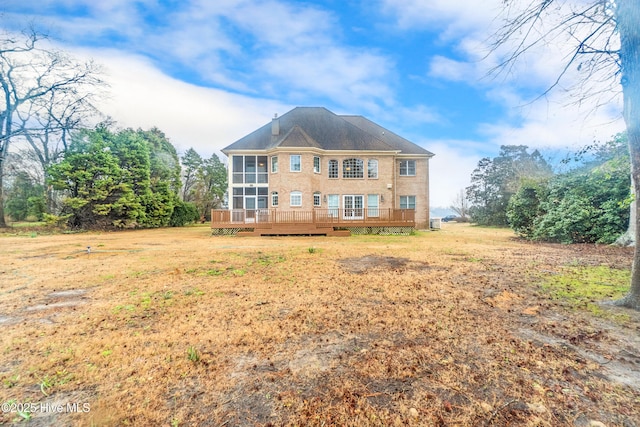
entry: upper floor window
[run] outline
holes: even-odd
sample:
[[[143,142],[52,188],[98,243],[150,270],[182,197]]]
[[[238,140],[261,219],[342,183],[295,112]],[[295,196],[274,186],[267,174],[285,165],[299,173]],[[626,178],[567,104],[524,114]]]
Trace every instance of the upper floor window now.
[[[415,176],[416,174],[416,165],[415,160],[403,160],[401,161],[400,162],[400,176]]]
[[[302,193],[299,191],[292,191],[290,194],[290,206],[293,207],[298,207],[302,206]]]
[[[369,161],[368,159],[368,178],[373,179],[377,179],[378,177],[378,160],[374,159],[370,159]]]
[[[301,155],[290,155],[290,171],[293,172],[300,172],[301,170]]]
[[[416,196],[400,196],[400,208],[403,209],[411,209],[415,210],[416,206]]]
[[[347,159],[343,160],[343,178],[364,178],[364,168],[363,161],[360,159],[351,158],[353,159]]]
[[[278,158],[277,156],[273,156],[272,158],[271,156],[271,172],[273,173],[277,173],[278,171]]]
[[[313,161],[314,169],[314,173],[319,173],[321,172],[321,168],[320,157],[314,156]]]
[[[247,183],[251,184],[258,183],[268,183],[267,156],[248,156],[234,155],[232,161],[232,182],[235,184],[240,184]]]
[[[328,177],[331,178],[338,178],[339,176],[339,172],[338,161],[336,160],[329,160],[328,167]]]

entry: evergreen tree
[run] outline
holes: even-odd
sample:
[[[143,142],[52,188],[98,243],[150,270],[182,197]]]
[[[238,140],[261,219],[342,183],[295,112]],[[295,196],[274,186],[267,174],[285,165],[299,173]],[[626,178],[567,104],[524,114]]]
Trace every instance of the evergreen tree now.
[[[33,216],[34,218],[41,221],[46,208],[45,205],[44,187],[34,182],[26,172],[22,171],[17,173],[12,183],[7,192],[6,212],[14,221],[21,221]]]
[[[182,164],[184,168],[182,177],[183,179],[183,188],[182,199],[186,202],[193,201],[194,195],[192,191],[197,180],[198,176],[198,172],[201,168],[203,164],[203,159],[193,148],[189,148],[182,157]]]
[[[169,225],[178,198],[176,191],[179,187],[180,168],[174,148],[159,130],[144,131],[127,129],[114,133],[102,126],[92,131],[86,131],[78,138],[74,139],[64,160],[49,169],[50,183],[54,188],[65,192],[62,214],[69,216],[68,225],[76,228],[139,227],[155,227]]]
[[[528,146],[501,146],[500,155],[494,159],[484,158],[479,161],[478,166],[473,172],[471,178],[471,184],[466,190],[467,197],[471,204],[469,211],[473,221],[482,225],[506,226],[508,222],[506,213],[509,200],[519,189],[524,179],[543,178],[552,174],[552,169],[536,149],[531,153],[527,152]]]
[[[227,187],[228,179],[227,168],[214,152],[210,158],[205,160],[199,169],[197,175],[197,179],[193,189],[194,201],[202,217],[208,218],[211,209],[222,207]]]

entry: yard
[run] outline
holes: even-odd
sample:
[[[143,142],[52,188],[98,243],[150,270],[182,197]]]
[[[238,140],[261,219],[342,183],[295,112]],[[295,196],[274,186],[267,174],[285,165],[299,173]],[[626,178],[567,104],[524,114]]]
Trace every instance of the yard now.
[[[0,423],[35,426],[63,425],[130,426],[412,425],[640,426],[640,314],[597,302],[623,294],[628,281],[632,250],[605,246],[535,244],[518,241],[509,230],[480,228],[462,224],[444,224],[441,231],[405,236],[304,237],[211,237],[208,226],[109,233],[45,234],[24,228],[0,235],[0,404]]]

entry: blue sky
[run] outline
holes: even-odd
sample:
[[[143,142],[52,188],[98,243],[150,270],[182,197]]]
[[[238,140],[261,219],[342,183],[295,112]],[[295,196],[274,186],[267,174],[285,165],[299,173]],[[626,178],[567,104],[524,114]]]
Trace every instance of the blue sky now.
[[[450,206],[458,191],[468,185],[470,174],[480,158],[496,156],[502,144],[522,144],[545,150],[551,155],[609,137],[623,129],[619,97],[596,111],[588,100],[579,107],[571,104],[574,94],[563,89],[580,77],[572,71],[560,89],[535,102],[530,102],[549,86],[563,65],[563,43],[533,52],[510,73],[488,78],[487,71],[498,62],[501,52],[489,53],[488,43],[499,22],[501,0],[335,0],[317,1],[253,0],[29,0],[15,1],[0,0],[1,22],[6,30],[17,31],[31,22],[50,35],[52,43],[80,58],[91,58],[103,65],[111,89],[99,107],[122,127],[160,127],[182,153],[192,146],[205,157],[270,121],[274,113],[283,114],[295,106],[323,106],[339,114],[361,114],[437,154],[431,162],[431,206]]]

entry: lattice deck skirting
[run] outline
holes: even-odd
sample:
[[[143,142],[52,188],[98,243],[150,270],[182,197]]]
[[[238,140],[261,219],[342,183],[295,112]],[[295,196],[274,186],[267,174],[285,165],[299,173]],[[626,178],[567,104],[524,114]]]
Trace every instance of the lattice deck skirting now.
[[[387,227],[336,227],[335,230],[344,230],[349,232],[354,235],[411,235],[414,231],[414,227],[408,226],[391,226]],[[252,228],[212,228],[212,236],[234,236],[241,232],[247,232],[251,233],[255,230]],[[275,235],[296,235],[300,234],[304,235],[319,234],[310,231],[300,232],[281,230],[280,231],[266,230],[270,232],[262,234]],[[329,235],[328,231],[326,234]]]
[[[348,230],[354,235],[411,235],[414,231],[414,227],[390,226],[392,227],[353,227],[343,228]]]
[[[247,231],[253,231],[253,228],[212,228],[212,236],[233,236],[237,235],[238,232]]]

